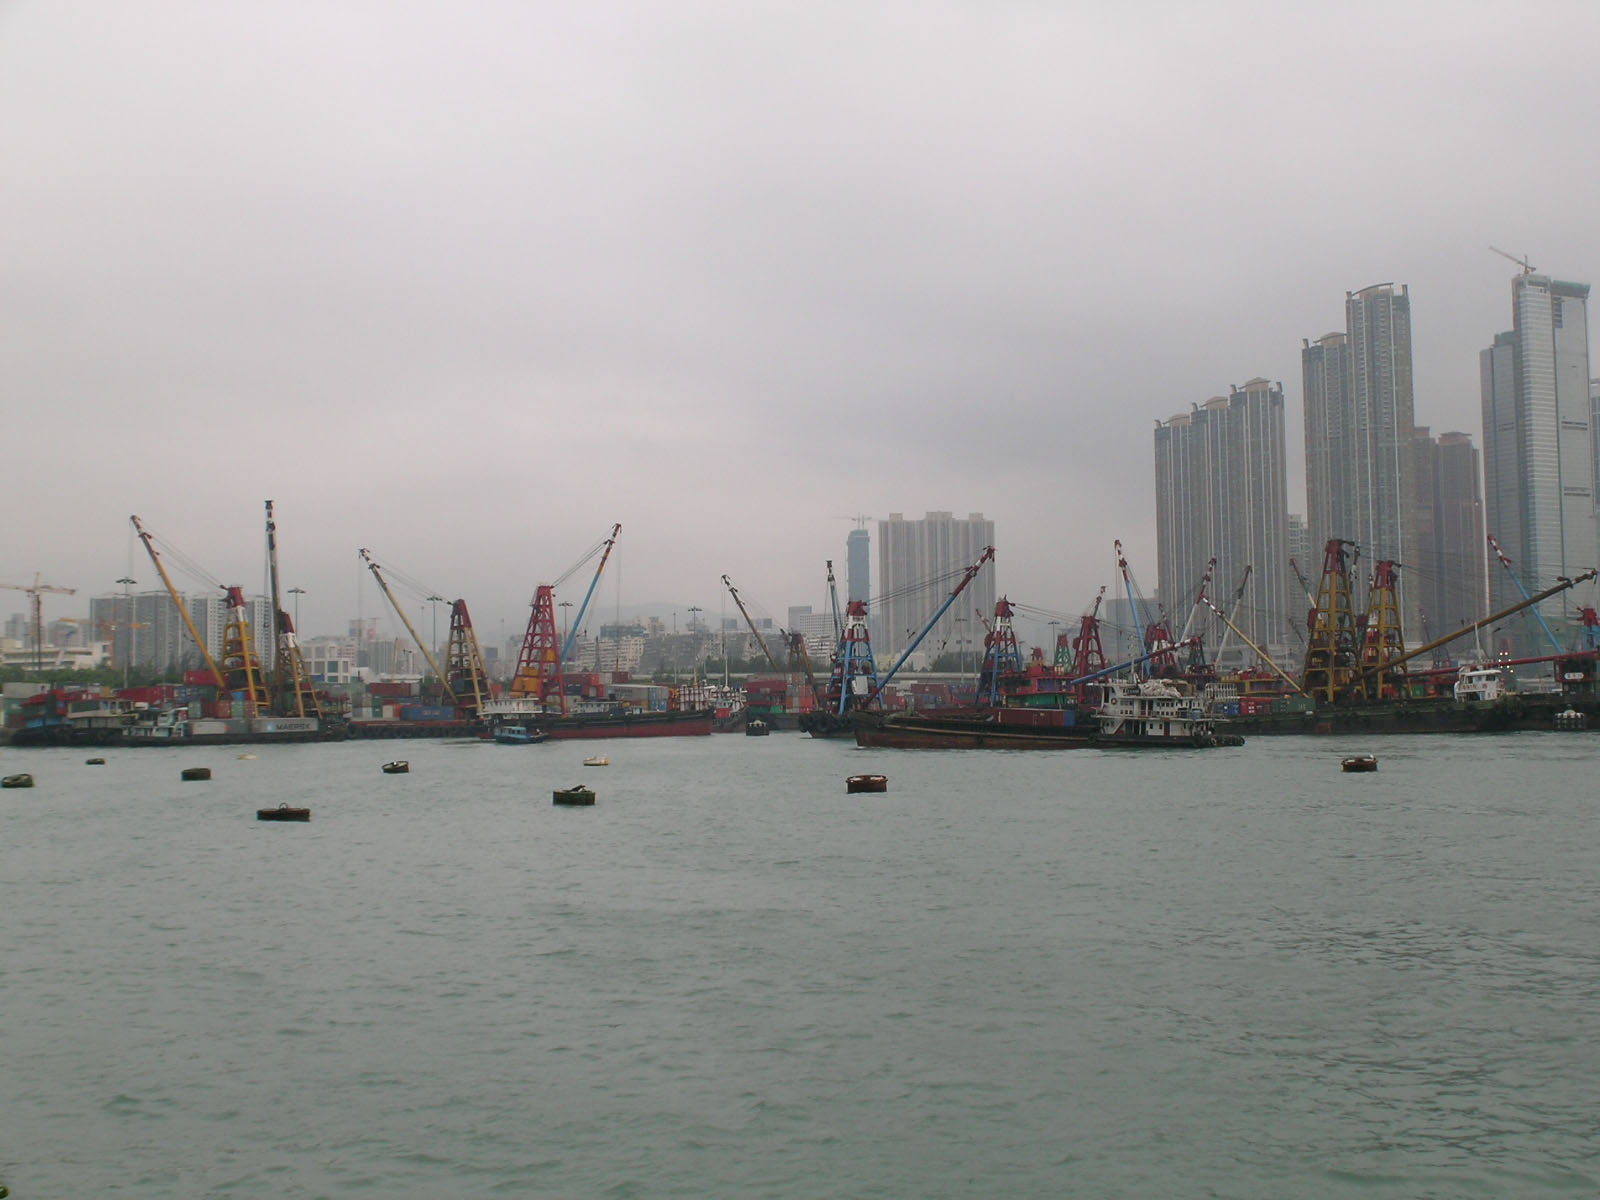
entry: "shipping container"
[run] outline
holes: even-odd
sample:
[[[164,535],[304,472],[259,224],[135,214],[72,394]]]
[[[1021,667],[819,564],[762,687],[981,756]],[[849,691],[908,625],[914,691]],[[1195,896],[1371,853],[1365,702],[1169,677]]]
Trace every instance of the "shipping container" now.
[[[399,707],[399,716],[401,720],[413,722],[429,722],[452,721],[456,719],[456,711],[453,707],[418,705],[404,705]]]

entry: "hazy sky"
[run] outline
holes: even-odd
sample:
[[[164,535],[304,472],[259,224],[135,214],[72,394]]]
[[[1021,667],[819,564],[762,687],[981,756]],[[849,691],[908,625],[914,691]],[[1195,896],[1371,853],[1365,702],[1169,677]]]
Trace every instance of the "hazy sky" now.
[[[1289,405],[1292,510],[1304,512],[1299,344],[1343,325],[1343,293],[1380,281],[1411,285],[1418,423],[1481,435],[1476,352],[1510,323],[1510,263],[1488,252],[1492,242],[1565,279],[1600,281],[1600,157],[1595,150],[1600,5],[980,2],[637,3],[15,0],[0,3],[0,381],[6,405],[0,582],[49,581],[81,589],[45,614],[78,613],[129,570],[131,512],[219,579],[261,586],[263,499],[276,500],[285,583],[304,587],[302,630],[333,633],[358,606],[359,546],[470,605],[481,630],[521,629],[534,584],[562,574],[618,520],[624,527],[601,603],[720,606],[724,572],[765,612],[824,601],[823,560],[842,561],[849,516],[981,511],[996,522],[998,588],[1032,607],[1077,612],[1111,576],[1119,536],[1146,591],[1154,591],[1153,424],[1257,375],[1283,381]],[[154,581],[141,551],[131,574]]]

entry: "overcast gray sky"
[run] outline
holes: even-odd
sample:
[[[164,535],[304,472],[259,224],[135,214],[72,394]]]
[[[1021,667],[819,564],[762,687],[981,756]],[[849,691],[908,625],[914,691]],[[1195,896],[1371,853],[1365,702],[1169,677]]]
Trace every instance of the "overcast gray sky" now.
[[[719,606],[724,571],[765,611],[824,600],[823,559],[842,561],[849,516],[981,511],[996,522],[998,587],[1026,605],[1072,613],[1112,580],[1114,538],[1124,540],[1143,588],[1154,590],[1153,424],[1259,374],[1284,382],[1290,415],[1291,509],[1303,512],[1299,341],[1342,327],[1344,292],[1389,280],[1412,287],[1418,423],[1481,435],[1476,352],[1510,323],[1510,249],[1557,277],[1594,282],[1599,272],[1595,62],[1600,4],[1079,4],[1059,2],[644,3],[12,0],[0,4],[0,360],[5,458],[0,580],[79,587],[46,615],[75,612],[129,569],[130,512],[222,580],[261,585],[263,499],[276,500],[286,582],[303,586],[302,629],[333,633],[357,609],[358,546],[469,603],[481,629],[521,628],[533,585],[563,573],[618,520],[624,527],[602,602]]]

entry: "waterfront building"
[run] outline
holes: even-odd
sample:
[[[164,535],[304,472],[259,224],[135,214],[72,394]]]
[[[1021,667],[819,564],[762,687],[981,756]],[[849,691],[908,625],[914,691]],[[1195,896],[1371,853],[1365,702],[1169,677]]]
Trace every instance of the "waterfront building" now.
[[[1281,385],[1258,378],[1156,426],[1155,441],[1159,591],[1166,603],[1169,626],[1175,635],[1187,620],[1209,560],[1217,560],[1210,594],[1222,609],[1230,600],[1247,565],[1252,570],[1235,622],[1248,638],[1276,657],[1288,648],[1289,520],[1287,494],[1284,401]],[[1195,620],[1210,649],[1221,641],[1222,623],[1207,610]]]
[[[929,511],[921,520],[908,520],[899,512],[878,523],[879,587],[883,647],[876,648],[879,654],[902,651],[942,605],[965,568],[976,562],[986,547],[994,545],[994,522],[975,512],[959,519],[947,511]],[[946,649],[954,650],[964,627],[957,624],[958,618],[974,609],[987,615],[993,612],[996,596],[995,570],[992,562],[973,580],[955,606],[944,613],[923,644],[934,659]]]
[[[1590,371],[1587,307],[1590,286],[1525,271],[1512,280],[1513,326],[1479,354],[1484,430],[1484,503],[1487,532],[1496,539],[1519,578],[1514,581],[1497,561],[1489,573],[1489,606],[1496,611],[1521,599],[1518,581],[1531,594],[1592,567],[1600,556],[1600,528],[1595,509],[1600,467]],[[1592,588],[1584,596],[1567,590],[1540,605],[1540,612],[1554,639],[1564,647],[1575,643],[1580,605],[1593,601]],[[1494,645],[1519,655],[1551,649],[1538,626],[1521,620],[1503,623]]]
[[[111,643],[111,659],[115,666],[130,666],[137,670],[169,673],[204,664],[171,593],[163,589],[133,593],[110,593],[90,599],[88,627]],[[215,654],[220,648],[220,626],[218,640],[207,647]],[[192,601],[184,597],[185,604],[192,608]]]

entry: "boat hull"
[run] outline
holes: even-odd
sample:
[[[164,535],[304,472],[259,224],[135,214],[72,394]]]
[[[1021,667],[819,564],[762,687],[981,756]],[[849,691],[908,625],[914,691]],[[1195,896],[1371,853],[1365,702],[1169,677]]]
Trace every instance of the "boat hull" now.
[[[876,748],[917,749],[1065,749],[1086,748],[1093,744],[1093,734],[1089,729],[1080,727],[1009,725],[981,716],[963,717],[885,718],[875,714],[858,714],[851,719],[857,746]]]
[[[582,714],[574,716],[549,718],[539,721],[539,728],[548,734],[551,740],[565,740],[684,736],[709,736],[712,731],[713,711],[706,709],[692,712],[676,711],[615,714]]]
[[[1322,707],[1310,712],[1261,713],[1232,718],[1228,724],[1237,731],[1250,735],[1303,734],[1359,735],[1551,731],[1562,727],[1557,718],[1570,711],[1583,715],[1586,728],[1595,730],[1600,713],[1600,698],[1515,694],[1490,701],[1457,701],[1452,698],[1416,699],[1367,705]]]

